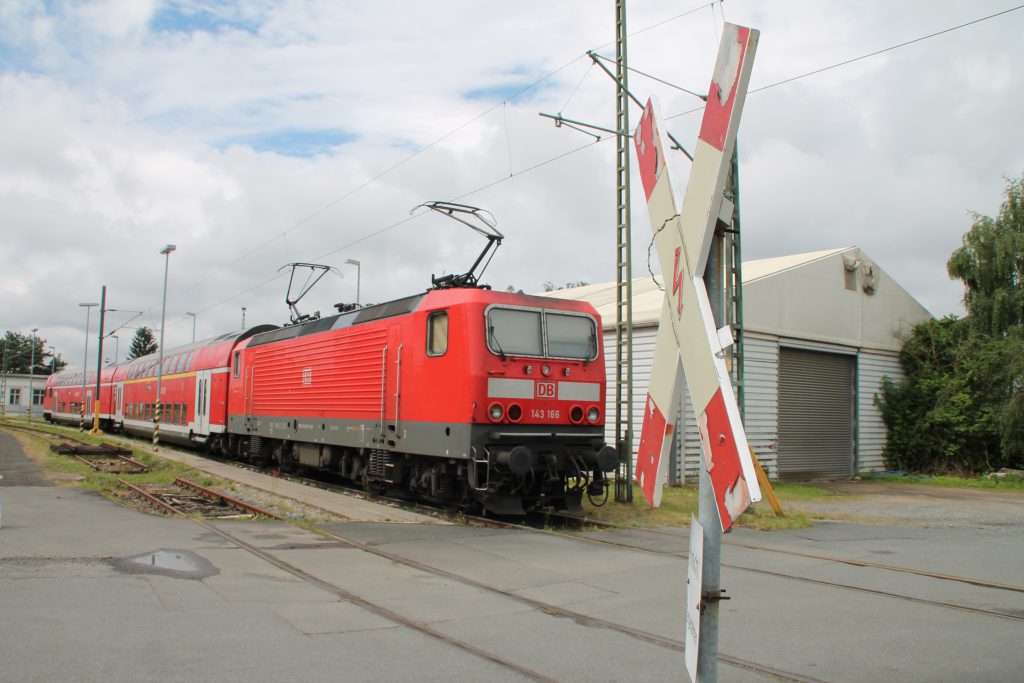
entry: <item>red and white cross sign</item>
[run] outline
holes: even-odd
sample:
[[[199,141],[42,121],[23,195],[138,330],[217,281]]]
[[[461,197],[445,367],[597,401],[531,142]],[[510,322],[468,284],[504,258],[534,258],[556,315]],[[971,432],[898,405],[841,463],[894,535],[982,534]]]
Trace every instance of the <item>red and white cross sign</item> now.
[[[731,223],[733,205],[723,196],[759,31],[726,23],[723,34],[681,211],[677,211],[664,154],[668,147],[658,126],[660,118],[656,101],[650,99],[634,135],[634,140],[658,258],[667,282],[638,453],[636,477],[650,505],[659,505],[678,404],[677,369],[681,362],[696,417],[707,468],[713,486],[723,532],[753,502],[761,499],[759,488],[724,357],[723,339],[730,336],[716,328],[703,278],[717,222]]]

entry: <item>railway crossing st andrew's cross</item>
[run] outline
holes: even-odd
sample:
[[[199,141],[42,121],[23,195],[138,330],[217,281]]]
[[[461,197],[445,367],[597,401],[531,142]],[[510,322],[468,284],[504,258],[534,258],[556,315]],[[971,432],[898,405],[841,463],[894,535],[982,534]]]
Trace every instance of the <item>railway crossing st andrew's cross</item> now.
[[[760,491],[723,353],[732,342],[731,331],[716,328],[704,276],[717,225],[731,223],[733,206],[724,193],[759,31],[726,23],[724,29],[682,208],[678,212],[664,153],[668,149],[659,126],[660,115],[656,100],[649,100],[634,136],[634,141],[658,256],[665,282],[665,292],[638,452],[636,478],[650,504],[658,506],[676,419],[679,391],[676,372],[681,361],[698,425],[706,467],[713,488],[722,530],[726,531],[751,502],[760,501]]]

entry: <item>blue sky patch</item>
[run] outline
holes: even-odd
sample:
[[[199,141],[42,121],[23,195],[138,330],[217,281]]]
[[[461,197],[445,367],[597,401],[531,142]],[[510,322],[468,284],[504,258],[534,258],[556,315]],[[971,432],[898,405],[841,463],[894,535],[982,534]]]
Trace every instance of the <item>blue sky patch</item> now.
[[[491,102],[510,100],[529,84],[525,82],[519,83],[511,83],[474,89],[464,92],[464,98],[471,100],[483,100]]]
[[[322,130],[282,130],[234,138],[224,141],[222,146],[226,147],[235,144],[247,145],[260,152],[273,152],[286,156],[308,158],[327,153],[333,148],[355,140],[357,135],[338,129],[324,129]]]
[[[203,3],[184,1],[166,3],[156,11],[150,21],[150,29],[154,32],[165,32],[190,34],[196,32],[203,32],[215,34],[233,30],[255,33],[259,28],[259,24],[241,13],[235,4],[230,2],[209,2]]]

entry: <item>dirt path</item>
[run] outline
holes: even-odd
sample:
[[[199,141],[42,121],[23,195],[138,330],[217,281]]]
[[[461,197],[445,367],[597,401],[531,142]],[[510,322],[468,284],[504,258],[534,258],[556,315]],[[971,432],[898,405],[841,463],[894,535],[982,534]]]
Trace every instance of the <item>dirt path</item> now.
[[[951,526],[1011,526],[1024,527],[1024,491],[947,488],[915,484],[861,481],[821,482],[814,484],[837,494],[835,498],[823,501],[802,501],[790,503],[790,507],[838,518],[851,518],[900,524],[943,524]]]

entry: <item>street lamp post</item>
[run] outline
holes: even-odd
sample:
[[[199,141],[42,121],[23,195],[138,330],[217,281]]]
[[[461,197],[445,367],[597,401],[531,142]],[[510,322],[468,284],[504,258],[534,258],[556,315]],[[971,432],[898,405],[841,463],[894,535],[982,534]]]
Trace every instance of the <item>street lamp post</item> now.
[[[106,285],[101,286],[101,299],[99,307],[100,317],[99,321],[96,380],[95,391],[93,398],[94,410],[94,416],[93,425],[90,433],[95,435],[100,434],[100,429],[99,425],[100,419],[101,397],[101,379],[103,363],[103,342],[105,331],[106,295]]]
[[[358,305],[361,303],[360,298],[361,270],[361,265],[360,261],[353,259],[347,259],[344,263],[355,266],[357,270],[357,297],[356,304]]]
[[[99,305],[98,303],[79,303],[79,307],[86,307],[87,311],[87,325],[85,339],[85,346],[82,375],[82,391],[80,407],[80,430],[84,431],[85,410],[86,400],[86,382],[87,372],[88,350],[89,331],[91,307],[95,307]]]
[[[193,320],[192,341],[194,344],[196,336],[196,318],[197,314],[194,312],[186,312],[186,316],[191,316]]]
[[[158,450],[159,438],[159,429],[161,420],[162,400],[161,392],[162,388],[163,359],[164,355],[164,332],[166,316],[166,302],[169,260],[169,256],[177,247],[172,244],[167,244],[159,253],[165,256],[165,267],[162,302],[161,324],[157,381],[157,392],[154,419],[154,427],[152,439],[153,450]]]
[[[7,386],[7,342],[4,338],[3,343],[2,370],[3,378],[0,382],[0,386],[4,389],[2,393],[6,394]],[[6,417],[7,396],[0,395],[0,417]]]
[[[30,383],[29,387],[28,418],[30,423],[32,420],[32,406],[34,399],[34,354],[36,343],[36,334],[39,328],[32,328],[31,356],[30,365]]]

